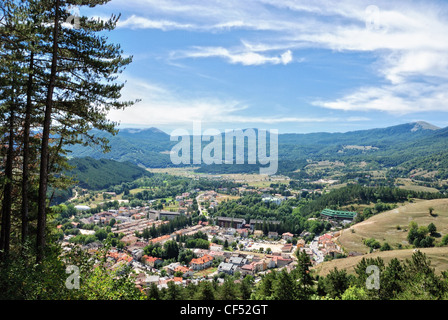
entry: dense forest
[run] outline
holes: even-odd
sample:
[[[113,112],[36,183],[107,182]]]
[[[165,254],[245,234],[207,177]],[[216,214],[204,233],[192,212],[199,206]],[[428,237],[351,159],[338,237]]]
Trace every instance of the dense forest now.
[[[84,158],[74,158],[69,160],[68,165],[72,168],[64,173],[65,175],[73,178],[76,184],[82,188],[93,190],[100,190],[126,182],[131,182],[143,176],[151,176],[150,172],[129,162],[121,162],[105,159],[101,159],[97,160],[89,157]]]

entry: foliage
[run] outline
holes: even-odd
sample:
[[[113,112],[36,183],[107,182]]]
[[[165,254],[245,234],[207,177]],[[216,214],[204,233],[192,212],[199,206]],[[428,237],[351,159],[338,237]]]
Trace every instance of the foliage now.
[[[96,160],[92,158],[73,158],[68,161],[68,164],[73,168],[65,173],[67,175],[75,179],[80,187],[95,190],[107,189],[109,187],[120,184],[124,182],[131,182],[143,176],[150,176],[151,174],[146,170],[134,164],[127,162],[121,162],[105,159]]]

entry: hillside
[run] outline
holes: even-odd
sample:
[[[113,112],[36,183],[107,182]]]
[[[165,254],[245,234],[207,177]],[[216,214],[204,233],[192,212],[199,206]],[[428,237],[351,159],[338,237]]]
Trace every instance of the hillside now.
[[[434,223],[438,231],[442,237],[448,233],[448,199],[435,199],[433,200],[423,200],[407,204],[392,210],[381,213],[374,216],[343,231],[342,235],[338,239],[339,244],[344,248],[346,252],[358,252],[365,253],[369,252],[369,248],[362,243],[363,239],[373,238],[379,241],[380,243],[387,242],[394,248],[399,244],[408,245],[407,238],[409,222],[414,221],[419,225],[426,226],[431,223]],[[430,207],[434,208],[435,216],[430,216],[429,211]]]
[[[441,129],[425,122],[420,121],[389,127],[339,133],[317,133],[299,134],[295,133],[279,135],[279,174],[290,174],[305,167],[308,161],[339,161],[346,164],[363,162],[378,169],[383,168],[395,168],[396,173],[404,177],[410,176],[412,171],[424,166],[425,170],[439,172],[448,176],[448,171],[444,169],[445,161],[440,161],[448,148],[448,128]],[[95,135],[107,137],[110,142],[111,151],[107,154],[93,147],[74,146],[70,157],[83,157],[87,156],[97,159],[109,159],[119,161],[127,161],[149,168],[156,168],[175,167],[170,160],[169,152],[177,142],[170,140],[170,135],[156,128],[147,129],[121,129],[118,134],[114,136],[95,131]],[[210,173],[225,173],[258,172],[259,164],[251,165],[246,164],[236,166],[214,165],[209,166],[203,165],[198,171]],[[203,146],[209,143],[204,142]]]
[[[355,266],[364,258],[375,258],[379,257],[384,260],[385,264],[388,264],[394,257],[404,262],[406,259],[410,259],[415,251],[415,249],[406,249],[404,250],[397,250],[380,252],[376,252],[360,256],[358,256],[324,262],[313,268],[320,276],[325,276],[336,267],[338,270],[346,270],[348,274],[353,274]],[[426,255],[431,262],[431,266],[435,269],[436,273],[448,270],[448,247],[436,247],[432,248],[424,248],[418,249]]]
[[[110,186],[132,181],[142,176],[147,176],[152,175],[148,171],[134,164],[127,162],[120,162],[112,160],[104,159],[97,160],[89,157],[83,158],[75,158],[68,161],[69,165],[75,167],[66,173],[66,175],[71,176],[78,181],[78,185],[84,188],[96,190],[104,189]]]
[[[433,200],[422,200],[404,205],[396,209],[384,212],[374,216],[343,231],[336,242],[343,247],[346,252],[355,252],[364,253],[362,255],[329,261],[316,266],[315,269],[320,275],[325,275],[336,267],[339,269],[344,269],[350,273],[354,273],[354,267],[360,262],[362,258],[373,258],[380,257],[384,260],[386,264],[393,258],[397,258],[400,260],[410,259],[415,249],[406,249],[386,251],[376,251],[368,254],[369,248],[363,244],[363,239],[373,238],[377,240],[381,243],[388,242],[394,250],[397,244],[408,245],[407,239],[409,222],[414,221],[420,226],[426,226],[431,223],[434,223],[440,236],[436,241],[440,241],[441,237],[448,234],[448,199],[437,199]],[[431,248],[418,248],[429,257],[437,272],[448,269],[448,247],[435,247]],[[433,217],[429,213],[429,207],[434,208]]]
[[[94,134],[99,137],[104,137],[109,140],[110,152],[104,153],[97,147],[87,147],[80,145],[72,146],[70,157],[90,157],[96,159],[108,159],[122,162],[126,161],[149,168],[167,167],[172,166],[168,151],[176,144],[170,141],[170,136],[159,129],[153,128],[148,129],[121,129],[118,134],[114,136],[108,133],[95,130]]]

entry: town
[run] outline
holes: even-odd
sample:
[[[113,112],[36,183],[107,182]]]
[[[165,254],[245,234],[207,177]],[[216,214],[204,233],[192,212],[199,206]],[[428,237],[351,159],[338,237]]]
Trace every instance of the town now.
[[[107,268],[117,271],[125,267],[131,267],[135,285],[142,291],[154,284],[160,289],[167,288],[169,282],[184,286],[190,283],[215,280],[222,283],[227,275],[243,278],[248,275],[253,276],[255,284],[264,275],[273,269],[290,271],[296,267],[296,250],[305,251],[314,265],[321,264],[324,260],[344,256],[342,249],[337,245],[336,240],[340,233],[336,228],[310,239],[310,232],[304,231],[300,234],[286,232],[268,231],[270,227],[281,222],[272,220],[249,219],[217,216],[211,217],[206,210],[216,209],[220,204],[216,199],[221,195],[214,190],[186,192],[174,197],[180,211],[155,210],[149,201],[145,207],[121,206],[117,209],[105,210],[63,225],[58,225],[57,229],[80,230],[76,234],[86,237],[95,235],[102,227],[119,239],[107,250]],[[69,231],[64,233],[61,244],[68,250],[76,245],[76,235]],[[288,198],[278,195],[270,195],[264,194],[261,201],[279,204]],[[355,217],[346,215],[332,216],[332,211],[323,210],[322,219],[340,218],[349,223]],[[188,224],[191,219],[191,208],[194,203],[198,204],[197,210],[203,218],[195,224]],[[92,253],[104,244],[101,241],[85,242],[82,247]],[[174,253],[164,258],[161,252],[168,247],[174,247]],[[170,232],[169,225],[177,222],[175,226],[181,226]],[[80,215],[88,208],[76,206]],[[179,259],[183,250],[190,259]],[[164,234],[157,233],[156,229],[165,229]]]

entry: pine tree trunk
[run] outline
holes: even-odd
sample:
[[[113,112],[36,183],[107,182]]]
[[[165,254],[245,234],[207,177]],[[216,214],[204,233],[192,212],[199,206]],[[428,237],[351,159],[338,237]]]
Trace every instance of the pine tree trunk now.
[[[22,226],[22,233],[21,237],[22,245],[24,245],[28,236],[29,205],[28,203],[29,181],[29,154],[30,128],[31,116],[32,104],[31,100],[33,91],[33,83],[34,61],[34,53],[32,50],[30,56],[29,73],[27,87],[27,97],[25,115],[24,123],[23,142],[23,158],[22,181],[22,204],[21,208]]]
[[[11,219],[12,195],[13,166],[14,148],[14,107],[12,103],[10,108],[9,129],[8,150],[6,155],[5,176],[6,180],[2,204],[2,227],[0,237],[0,241],[1,259],[6,260],[9,254],[10,248]]]
[[[36,259],[37,263],[41,262],[43,258],[46,241],[45,240],[46,218],[47,201],[46,196],[48,183],[49,143],[50,130],[53,102],[53,95],[57,73],[58,53],[59,9],[59,0],[56,0],[54,21],[53,38],[52,58],[51,69],[45,107],[45,113],[42,136],[41,155],[38,201],[38,212],[37,235],[36,243],[37,249]]]

